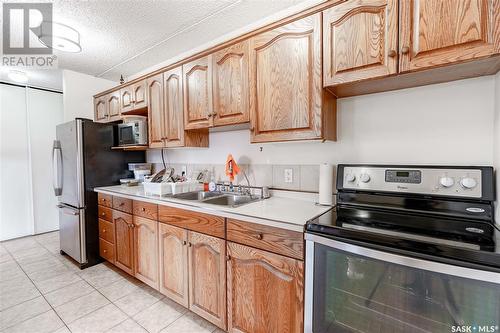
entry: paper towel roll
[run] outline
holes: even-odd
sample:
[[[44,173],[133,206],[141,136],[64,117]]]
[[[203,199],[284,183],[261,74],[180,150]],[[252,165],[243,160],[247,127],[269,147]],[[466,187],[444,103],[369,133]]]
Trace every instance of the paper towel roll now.
[[[319,178],[319,204],[324,205],[332,205],[333,203],[332,197],[333,189],[333,166],[328,163],[320,163]]]

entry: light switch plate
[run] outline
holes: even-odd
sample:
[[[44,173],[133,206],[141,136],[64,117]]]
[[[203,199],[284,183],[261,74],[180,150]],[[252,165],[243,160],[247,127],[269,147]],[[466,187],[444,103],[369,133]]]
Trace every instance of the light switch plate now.
[[[293,169],[289,168],[288,169],[284,169],[284,182],[287,183],[293,183]]]

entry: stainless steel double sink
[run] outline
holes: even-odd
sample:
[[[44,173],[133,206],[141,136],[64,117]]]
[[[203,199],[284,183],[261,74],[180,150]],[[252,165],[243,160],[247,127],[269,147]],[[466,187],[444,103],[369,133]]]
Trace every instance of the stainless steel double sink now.
[[[223,206],[235,207],[261,200],[260,197],[254,195],[234,193],[216,192],[195,191],[193,192],[189,192],[173,195],[173,198],[184,200],[195,201]]]

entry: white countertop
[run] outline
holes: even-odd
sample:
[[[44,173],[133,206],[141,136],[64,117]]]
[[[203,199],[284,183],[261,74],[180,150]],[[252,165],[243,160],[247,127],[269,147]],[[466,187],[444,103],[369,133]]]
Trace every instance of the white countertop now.
[[[272,196],[268,199],[258,201],[235,207],[228,207],[194,201],[177,199],[170,197],[164,197],[145,195],[144,190],[142,186],[129,186],[115,185],[117,186],[100,187],[93,189],[97,192],[164,205],[231,218],[249,222],[267,225],[295,231],[303,232],[306,222],[318,216],[332,208],[328,206],[320,206],[315,204],[316,194],[289,193],[278,191],[272,191]]]

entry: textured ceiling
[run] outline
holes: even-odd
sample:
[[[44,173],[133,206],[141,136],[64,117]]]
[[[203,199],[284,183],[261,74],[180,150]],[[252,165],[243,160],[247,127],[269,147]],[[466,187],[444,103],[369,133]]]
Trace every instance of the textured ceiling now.
[[[96,0],[84,1],[54,0],[54,21],[68,25],[80,32],[82,52],[78,53],[69,53],[57,51],[59,68],[72,70],[117,81],[122,73],[126,77],[227,34],[280,11],[305,1],[303,0],[143,0],[138,1],[124,0]]]

